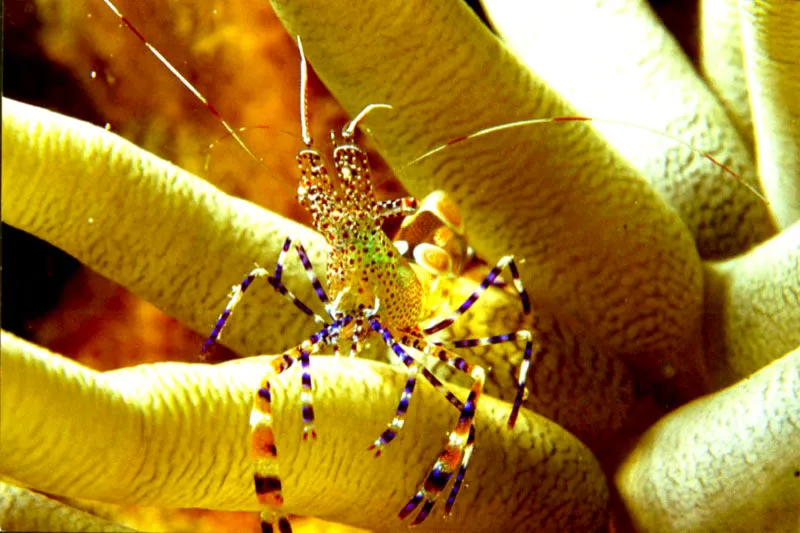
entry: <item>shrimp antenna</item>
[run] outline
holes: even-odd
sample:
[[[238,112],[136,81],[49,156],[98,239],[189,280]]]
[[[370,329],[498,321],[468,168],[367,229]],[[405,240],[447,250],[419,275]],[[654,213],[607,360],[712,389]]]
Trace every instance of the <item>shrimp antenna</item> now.
[[[307,61],[302,44],[300,36],[298,34],[296,38],[300,59],[300,103],[301,133],[303,142],[307,147],[311,147],[312,143],[312,138],[309,131],[308,106],[308,68]]]
[[[307,61],[299,34],[296,39],[300,57],[300,105],[301,129],[303,141],[306,146],[310,147],[312,143],[312,139],[309,132],[308,105],[308,70]],[[343,137],[348,138],[352,138],[356,128],[361,121],[371,112],[376,109],[392,109],[392,106],[388,104],[368,104],[345,126],[342,132]]]
[[[234,138],[241,148],[252,158],[259,163],[262,167],[271,172],[271,170],[262,159],[256,156],[243,140],[238,133],[222,116],[219,112],[198,89],[197,89],[152,45],[150,44],[144,36],[119,10],[110,0],[102,0],[117,16],[137,37],[152,54],[202,103],[220,122],[227,131],[230,136]]]
[[[746,181],[743,177],[708,153],[680,138],[654,128],[621,120],[588,117],[582,116],[563,116],[555,117],[521,120],[485,128],[467,135],[460,136],[427,151],[401,166],[397,171],[400,172],[411,166],[419,163],[451,146],[476,138],[500,131],[546,123],[583,122],[593,122],[616,125],[620,125],[646,131],[677,143],[702,156],[737,181],[760,199],[767,205],[770,205],[766,197],[755,187]]]
[[[394,108],[388,104],[368,104],[365,108],[354,117],[344,128],[342,132],[343,137],[348,138],[352,138],[355,132],[355,129],[362,120],[372,111],[376,109],[385,109],[390,110]]]

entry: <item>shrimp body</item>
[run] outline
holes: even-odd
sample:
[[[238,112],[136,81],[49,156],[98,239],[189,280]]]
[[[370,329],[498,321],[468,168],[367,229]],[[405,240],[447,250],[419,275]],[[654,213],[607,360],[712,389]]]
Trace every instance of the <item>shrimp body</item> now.
[[[328,317],[318,315],[283,284],[282,277],[286,256],[292,247],[292,239],[287,237],[272,273],[261,267],[253,269],[232,292],[201,352],[205,354],[221,337],[222,331],[245,292],[257,278],[266,278],[269,284],[322,327],[316,333],[281,355],[270,360],[254,394],[250,423],[250,454],[253,462],[255,495],[264,508],[261,514],[262,531],[291,532],[291,527],[283,510],[284,500],[274,429],[272,380],[298,362],[302,369],[301,396],[304,439],[316,439],[310,356],[331,345],[338,355],[342,338],[350,336],[350,355],[358,354],[367,335],[374,331],[407,369],[408,377],[392,421],[367,449],[379,456],[383,448],[393,441],[403,427],[418,377],[423,377],[460,412],[460,417],[425,479],[398,514],[402,520],[419,510],[411,526],[425,521],[445,487],[452,485],[444,507],[449,515],[463,482],[475,441],[474,419],[486,376],[483,368],[467,361],[427,336],[445,329],[472,306],[506,266],[510,269],[526,315],[531,309],[512,257],[503,257],[475,290],[451,315],[422,329],[420,322],[435,314],[435,306],[425,300],[431,288],[431,271],[418,277],[416,272],[425,273],[422,262],[415,271],[381,228],[387,217],[413,215],[419,206],[413,197],[378,202],[375,197],[367,154],[353,142],[356,125],[373,109],[392,107],[384,104],[370,104],[343,129],[339,140],[333,133],[333,160],[337,181],[331,180],[321,154],[312,147],[307,114],[307,64],[298,38],[301,60],[301,117],[304,148],[296,156],[301,175],[297,199],[312,216],[313,224],[331,247],[325,278],[333,299],[328,297],[303,246],[295,241],[294,248]],[[247,154],[260,162],[235,130],[216,109],[161,53],[156,50],[110,0],[103,1],[166,68],[170,70],[219,121]],[[459,399],[437,378],[410,354],[414,351],[424,353],[471,377],[474,382],[465,401]],[[479,339],[465,339],[450,343],[454,347],[470,347],[525,339],[526,345],[520,391],[532,351],[531,332],[525,330]],[[512,426],[522,401],[519,394],[508,423]],[[441,251],[451,252],[449,245]]]
[[[409,264],[397,250],[382,228],[383,221],[389,216],[409,213],[416,209],[416,200],[407,198],[386,202],[378,202],[375,197],[367,154],[344,133],[345,144],[337,144],[336,136],[332,135],[334,144],[333,159],[339,181],[333,183],[319,153],[309,145],[296,156],[302,179],[298,188],[298,202],[311,214],[314,226],[324,237],[331,248],[326,271],[326,280],[333,302],[329,311],[333,317],[356,316],[365,309],[379,310],[385,325],[404,329],[414,327],[421,320],[425,304],[422,284]]]

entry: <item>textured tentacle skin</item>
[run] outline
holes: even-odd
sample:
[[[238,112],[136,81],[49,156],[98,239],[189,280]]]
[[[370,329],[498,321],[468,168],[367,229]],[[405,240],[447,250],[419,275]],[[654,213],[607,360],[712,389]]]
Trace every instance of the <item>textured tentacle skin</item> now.
[[[799,3],[776,0],[749,0],[739,3],[739,14],[742,25],[741,35],[749,96],[752,108],[753,126],[758,139],[758,169],[779,227],[785,228],[800,220],[800,144],[796,141],[800,133],[800,99],[796,98],[800,90],[800,7]]]
[[[800,345],[800,221],[795,223],[780,234],[746,254],[730,260],[706,265],[706,313],[704,323],[705,356],[717,387],[728,386],[760,369]]]
[[[271,266],[278,260],[287,233],[303,242],[315,264],[324,265],[324,242],[319,235],[305,227],[226,194],[169,163],[98,127],[42,109],[3,99],[2,217],[4,221],[50,242],[74,256],[98,272],[129,288],[206,336],[223,306],[231,287],[231,273],[244,274],[252,269],[254,261]],[[254,290],[237,308],[237,318],[226,327],[227,345],[240,353],[259,353],[289,349],[300,339],[306,338],[318,327],[273,290]],[[297,297],[309,303],[316,297],[300,265],[290,261],[283,276],[283,283],[294,288]],[[82,194],[83,202],[71,201]]]
[[[533,302],[540,298],[557,302],[560,313],[574,316],[589,328],[588,332],[652,382],[677,375],[694,394],[706,388],[697,323],[702,307],[702,271],[695,245],[683,223],[642,177],[606,146],[596,132],[582,124],[555,126],[494,135],[484,141],[456,147],[409,169],[400,177],[416,197],[441,187],[461,207],[470,241],[481,255],[492,260],[508,253],[526,260],[522,280]],[[290,32],[302,35],[307,53],[321,79],[351,114],[370,102],[391,103],[393,110],[370,117],[370,129],[382,146],[391,147],[384,155],[391,164],[401,166],[432,147],[487,126],[525,118],[574,114],[574,110],[520,63],[460,3],[398,2],[389,9],[374,3],[358,6],[338,1],[323,11],[301,2],[273,2],[276,11]],[[379,39],[403,41],[409,49],[428,50],[424,56],[389,57],[377,43]],[[342,60],[356,46],[365,52],[357,58]],[[413,80],[413,84],[386,84],[385,79]],[[439,47],[441,42],[460,42],[454,50]],[[425,125],[432,120],[438,125],[434,130]],[[492,219],[490,226],[473,222]],[[414,32],[404,29],[413,22]]]
[[[737,130],[745,141],[751,154],[754,150],[754,131],[744,64],[744,51],[741,45],[741,27],[738,0],[704,0],[700,13],[699,54],[698,60],[700,69],[709,86],[726,110]]]
[[[4,333],[1,343],[3,372],[0,408],[0,471],[19,481],[52,494],[132,504],[256,511],[248,445],[248,418],[255,387],[264,367],[274,358],[259,357],[213,366],[164,363],[98,373]],[[453,407],[423,382],[408,413],[413,421],[379,460],[364,460],[364,450],[380,430],[386,413],[394,409],[406,376],[383,365],[361,360],[314,358],[318,440],[303,446],[300,390],[291,371],[273,381],[274,431],[281,455],[280,467],[287,512],[307,514],[382,531],[405,531],[408,527],[394,516],[415,488],[416,477],[424,477],[452,419]],[[457,510],[447,521],[433,513],[419,530],[503,531],[510,527],[517,531],[603,530],[608,493],[603,473],[590,452],[571,435],[545,419],[524,410],[513,432],[504,427],[511,406],[485,396],[475,418],[482,451],[473,455],[469,469],[475,478],[461,490]],[[502,500],[486,496],[510,491]]]
[[[0,527],[5,531],[70,531],[120,533],[132,533],[136,530],[109,521],[68,505],[9,483],[0,481]]]
[[[488,0],[486,4],[487,14],[507,44],[525,63],[584,115],[626,121],[670,133],[708,151],[717,159],[736,168],[747,183],[758,185],[757,175],[751,152],[738,134],[726,112],[706,86],[676,41],[668,32],[646,2],[627,0],[590,4],[575,0],[553,3],[542,0],[530,1],[528,17],[519,17],[513,0]],[[729,257],[744,251],[775,233],[775,226],[763,201],[748,189],[690,151],[678,149],[665,150],[665,141],[627,127],[597,124],[596,128],[649,182],[678,213],[691,232],[701,256],[709,259]],[[552,46],[564,47],[564,54],[552,54]],[[583,36],[579,45],[572,45],[575,34]]]
[[[666,416],[645,433],[615,476],[616,484],[638,530],[670,532],[745,531],[795,531],[800,523],[800,445],[800,349],[795,349],[747,378],[724,390],[694,401]]]

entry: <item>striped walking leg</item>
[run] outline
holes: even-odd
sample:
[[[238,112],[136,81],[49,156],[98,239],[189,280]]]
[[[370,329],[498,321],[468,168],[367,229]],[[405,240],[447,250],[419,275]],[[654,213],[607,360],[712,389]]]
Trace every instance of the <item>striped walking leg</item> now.
[[[432,384],[435,389],[444,395],[446,399],[460,411],[464,408],[464,404],[434,375],[423,365],[404,350],[402,345],[409,345],[409,334],[402,332],[395,332],[381,325],[378,319],[374,317],[369,319],[370,327],[380,335],[392,351],[409,370],[409,375],[394,417],[388,428],[369,446],[368,450],[375,450],[376,457],[380,455],[384,446],[388,445],[397,435],[404,425],[412,396],[416,386],[417,378],[420,373]],[[394,335],[400,336],[401,340],[397,342]]]
[[[223,311],[218,318],[214,327],[210,335],[203,345],[201,351],[201,357],[205,358],[211,348],[221,337],[222,331],[236,306],[241,300],[245,292],[256,278],[264,277],[269,275],[267,270],[259,267],[251,271],[238,286],[234,286],[227,303]]]
[[[328,326],[327,321],[318,315],[283,285],[281,281],[286,255],[291,245],[291,238],[286,238],[275,267],[275,274],[271,276],[266,269],[258,267],[251,271],[238,286],[234,287],[225,308],[218,318],[214,328],[201,349],[201,357],[205,358],[209,351],[220,338],[222,331],[237,305],[241,300],[245,292],[256,278],[267,277],[269,283],[275,290],[288,299],[303,313],[314,318],[316,322],[323,326]],[[301,245],[296,244],[296,248],[317,295],[324,304],[328,305],[328,299],[313,271],[310,261]]]
[[[447,444],[441,453],[426,479],[418,491],[400,512],[399,517],[404,520],[424,501],[422,508],[411,525],[417,525],[426,519],[433,507],[436,500],[447,485],[458,466],[459,468],[455,483],[447,500],[445,512],[450,512],[462,483],[474,446],[475,435],[474,418],[485,380],[485,372],[482,367],[470,363],[442,346],[438,346],[418,334],[414,333],[409,336],[409,345],[422,352],[436,357],[455,369],[467,374],[474,380],[466,401],[463,405],[458,422],[449,435]]]
[[[531,315],[531,306],[528,294],[524,288],[513,256],[503,256],[484,279],[479,286],[459,307],[452,315],[424,329],[424,334],[429,335],[443,330],[451,325],[477,301],[487,288],[493,285],[504,268],[508,266],[511,273],[514,286],[519,296],[523,309],[523,314],[526,318]],[[513,341],[519,339],[525,340],[526,344],[518,377],[517,390],[513,406],[507,424],[510,429],[514,427],[524,396],[533,350],[533,337],[530,330],[520,330],[512,333],[477,339],[468,339],[446,343],[436,343],[440,345],[449,345],[457,348],[478,346]]]
[[[295,242],[295,249],[300,259],[310,283],[311,283],[320,302],[325,306],[326,310],[332,316],[329,309],[330,305],[330,302],[327,294],[313,269],[313,266],[304,247],[299,242]],[[280,273],[279,275],[277,267],[275,278],[278,283],[280,283]],[[286,249],[291,241],[288,237],[284,244],[284,249]]]
[[[462,339],[454,341],[437,341],[433,343],[440,346],[446,346],[456,348],[469,348],[480,346],[492,345],[519,340],[525,340],[525,347],[518,377],[517,389],[515,398],[507,424],[509,428],[513,428],[518,417],[519,412],[524,397],[529,371],[533,357],[533,333],[529,330],[519,330],[514,332],[489,337],[468,339]],[[545,354],[545,348],[538,344],[536,355]]]
[[[275,273],[268,278],[268,283],[277,291],[282,295],[286,297],[299,309],[304,313],[314,318],[317,323],[326,326],[327,322],[321,317],[315,313],[304,303],[300,300],[282,284],[282,276],[287,253],[291,247],[292,241],[291,237],[286,237],[275,266]],[[328,298],[313,270],[313,267],[304,248],[299,243],[295,243],[295,248],[297,252],[308,278],[315,290],[315,293],[327,310],[328,303]]]
[[[250,418],[250,440],[251,456],[254,466],[254,479],[255,491],[259,501],[266,508],[262,513],[262,531],[273,531],[273,525],[277,519],[279,531],[285,533],[282,523],[288,526],[288,522],[276,509],[280,509],[284,503],[273,425],[271,380],[284,372],[299,360],[303,369],[301,398],[304,429],[304,438],[316,437],[312,399],[312,382],[309,367],[309,355],[316,352],[331,341],[332,336],[348,324],[352,318],[348,316],[338,320],[314,334],[298,346],[271,360],[266,374],[262,379],[255,395]]]
[[[522,284],[513,256],[508,255],[501,258],[498,262],[486,276],[479,286],[457,309],[452,315],[433,324],[423,329],[424,335],[430,335],[445,329],[454,323],[456,319],[470,309],[474,303],[478,300],[488,287],[492,286],[503,269],[507,266],[512,274],[513,282],[521,301],[523,308],[523,314],[527,316],[531,311],[530,301],[527,293]]]
[[[397,435],[404,425],[411,399],[416,385],[419,368],[417,361],[405,351],[402,347],[394,338],[390,330],[382,325],[377,317],[369,317],[369,322],[371,329],[378,333],[384,341],[408,369],[409,375],[400,399],[395,416],[389,426],[374,442],[368,449],[375,450],[375,457],[380,455],[384,446],[390,443]]]

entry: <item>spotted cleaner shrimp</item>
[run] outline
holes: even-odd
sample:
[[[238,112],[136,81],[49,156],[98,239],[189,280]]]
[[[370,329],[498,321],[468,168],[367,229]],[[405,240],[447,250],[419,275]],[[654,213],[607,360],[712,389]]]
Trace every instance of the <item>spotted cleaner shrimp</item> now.
[[[306,108],[306,66],[301,47],[301,120],[305,148],[297,156],[301,177],[297,200],[311,213],[316,229],[322,233],[331,248],[327,269],[327,284],[333,296],[329,298],[315,274],[303,246],[296,242],[295,249],[321,302],[332,322],[313,315],[324,327],[300,345],[272,361],[270,373],[261,381],[251,418],[253,455],[256,461],[256,491],[261,502],[270,507],[282,505],[281,484],[277,472],[277,455],[272,428],[270,380],[299,361],[302,368],[304,439],[315,437],[309,355],[331,344],[338,355],[341,338],[350,333],[350,356],[361,352],[362,342],[371,331],[375,331],[407,368],[409,375],[393,420],[369,448],[378,456],[383,448],[393,441],[404,425],[409,405],[420,373],[461,412],[459,420],[451,432],[446,445],[423,484],[398,515],[403,520],[423,504],[412,525],[423,522],[457,469],[458,473],[445,506],[445,512],[450,513],[463,481],[475,440],[474,417],[485,379],[484,368],[469,362],[425,337],[448,327],[473,305],[504,268],[509,268],[526,314],[530,312],[530,304],[512,256],[502,258],[476,290],[452,315],[421,329],[420,323],[432,318],[425,305],[425,296],[429,290],[382,230],[382,222],[387,217],[411,213],[417,209],[416,200],[410,198],[381,202],[375,201],[367,155],[352,142],[356,125],[366,114],[382,105],[369,105],[341,131],[341,145],[333,132],[333,159],[339,181],[333,184],[308,132]],[[272,286],[308,315],[314,313],[283,286],[280,279],[285,255],[290,250],[291,240],[287,239],[272,276],[262,267],[252,271],[234,292],[205,346],[215,342],[236,304],[255,278],[266,276]],[[467,399],[463,404],[429,371],[414,358],[404,346],[432,356],[472,378],[474,382]],[[488,338],[460,340],[451,344],[456,347],[501,343],[521,339],[526,341],[526,360],[530,359],[533,346],[532,336],[528,329]]]
[[[375,200],[367,154],[353,142],[357,125],[370,111],[391,106],[372,103],[344,127],[339,137],[332,131],[333,156],[338,182],[332,181],[309,133],[307,106],[307,66],[298,37],[301,58],[301,121],[304,149],[296,156],[302,179],[298,188],[298,202],[311,214],[314,225],[331,247],[326,273],[329,296],[317,278],[305,249],[296,241],[293,246],[331,322],[321,317],[283,285],[281,278],[286,258],[294,243],[287,237],[272,274],[260,267],[251,271],[232,293],[202,351],[203,355],[217,342],[236,305],[256,278],[265,278],[272,287],[323,327],[317,333],[273,360],[256,393],[251,418],[251,453],[255,463],[254,485],[259,501],[267,508],[262,514],[262,529],[290,531],[288,520],[279,511],[284,502],[278,468],[277,449],[273,432],[271,380],[298,362],[302,368],[303,439],[315,439],[312,378],[310,372],[310,355],[330,345],[338,356],[345,337],[350,339],[350,356],[360,353],[365,338],[375,331],[410,373],[394,417],[388,427],[369,447],[377,458],[403,427],[419,373],[460,410],[460,417],[428,476],[398,515],[404,520],[422,506],[411,525],[423,523],[453,476],[458,471],[444,508],[449,515],[465,476],[475,440],[474,418],[485,380],[485,369],[460,357],[440,343],[426,337],[450,327],[458,317],[466,313],[505,268],[509,269],[526,315],[532,310],[513,257],[505,256],[492,268],[478,288],[450,315],[421,328],[421,324],[434,318],[425,304],[428,277],[418,276],[381,228],[385,218],[415,213],[418,202],[412,198],[384,201]],[[403,347],[432,356],[472,378],[473,384],[464,403]],[[207,99],[161,55],[109,0],[103,1],[164,65],[215,115],[234,139],[252,158],[256,156]],[[521,340],[526,342],[524,361],[530,362],[534,341],[528,329],[485,338],[460,340],[450,343],[453,347],[467,347]],[[521,391],[508,424],[513,426],[522,402]],[[524,390],[526,371],[520,377],[520,389]]]

